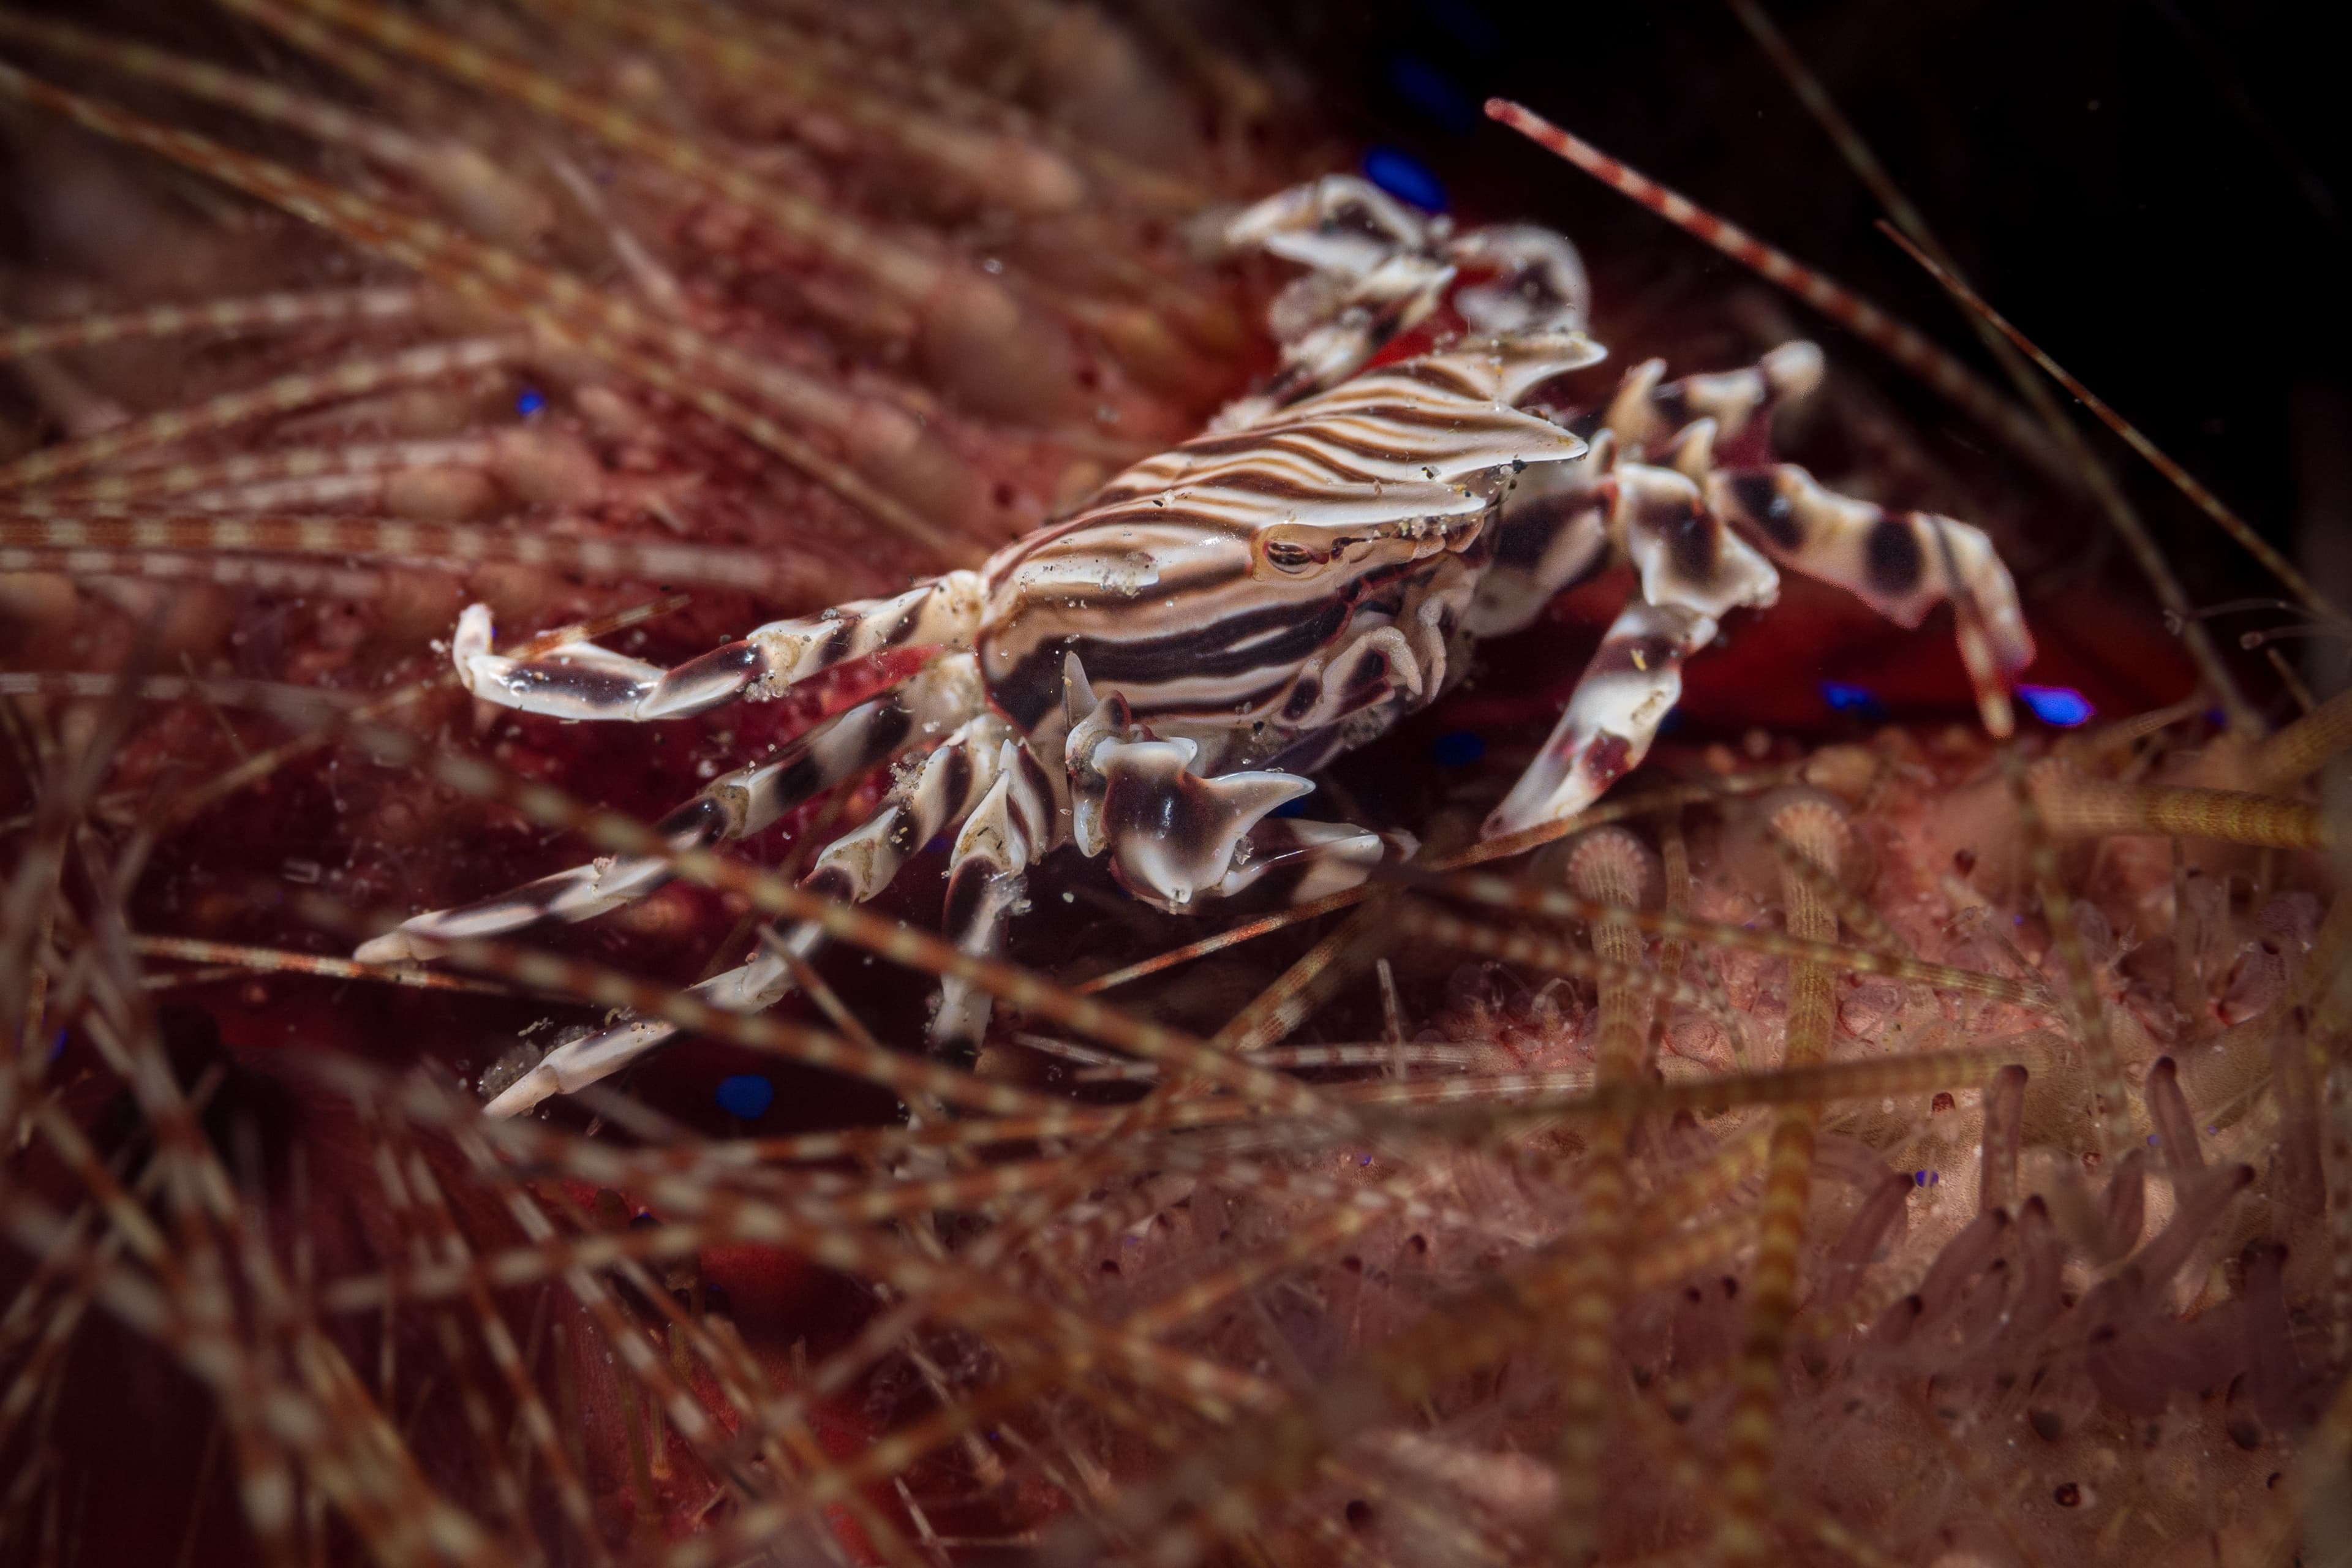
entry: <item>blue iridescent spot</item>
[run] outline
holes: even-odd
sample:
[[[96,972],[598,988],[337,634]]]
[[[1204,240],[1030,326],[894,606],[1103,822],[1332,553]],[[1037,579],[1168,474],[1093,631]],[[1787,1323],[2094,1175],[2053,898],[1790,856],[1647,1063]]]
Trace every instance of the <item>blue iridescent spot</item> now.
[[[1440,734],[1431,744],[1431,754],[1433,761],[1442,767],[1463,767],[1472,765],[1484,758],[1487,748],[1483,737],[1473,731],[1456,731]]]
[[[1272,816],[1282,818],[1293,818],[1305,816],[1307,809],[1306,797],[1302,796],[1286,801],[1276,807],[1268,814]]]
[[[775,1091],[772,1081],[762,1074],[736,1074],[723,1079],[717,1087],[714,1100],[722,1110],[740,1120],[755,1120],[765,1112],[773,1101]]]
[[[1833,681],[1822,681],[1820,690],[1824,700],[1833,711],[1851,714],[1862,719],[1873,721],[1883,720],[1888,716],[1885,708],[1870,689],[1861,685]]]
[[[517,413],[523,417],[529,417],[540,412],[546,406],[547,401],[545,395],[536,387],[526,387],[519,395],[516,401]]]
[[[1431,213],[1443,212],[1447,205],[1445,191],[1434,174],[1423,163],[1406,152],[1392,146],[1376,146],[1364,153],[1361,164],[1365,176],[1388,194],[1411,205]]]
[[[2071,728],[2080,726],[2095,715],[2095,709],[2082,693],[2071,688],[2032,685],[2021,685],[2017,688],[2017,695],[2040,721],[2053,727]]]

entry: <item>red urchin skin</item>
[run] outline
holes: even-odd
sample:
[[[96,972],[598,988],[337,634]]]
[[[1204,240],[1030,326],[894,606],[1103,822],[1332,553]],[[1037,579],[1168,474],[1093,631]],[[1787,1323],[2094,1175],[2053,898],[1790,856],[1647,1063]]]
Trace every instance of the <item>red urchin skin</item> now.
[[[1990,754],[1948,728],[1969,707],[1947,620],[1894,631],[1832,591],[1792,579],[1776,610],[1743,619],[1689,670],[1681,734],[1658,748],[1653,772],[1696,777],[1748,763],[1747,736],[1763,731],[1766,760],[1793,760],[1825,735],[1862,742],[1894,780],[1862,824],[1878,868],[1872,901],[1928,958],[2000,971],[1991,943],[1947,932],[1956,855],[2009,862],[2000,812],[1978,815]],[[320,887],[367,913],[395,915],[485,892],[576,861],[581,846],[343,750],[287,767],[164,841],[129,904],[133,928],[325,952],[342,948],[256,886]],[[470,1082],[527,1026],[583,1009],[275,976],[175,987],[169,996],[216,1023],[233,1081],[280,1110],[262,1184],[274,1233],[304,1236],[323,1280],[391,1268],[415,1239],[381,1183],[378,1134],[301,1072],[301,1056],[338,1054]],[[838,576],[837,599],[888,588],[920,568],[838,501],[697,413],[577,374],[530,378],[551,403],[494,478],[483,515],[581,531],[666,532],[648,499],[683,515],[692,536],[792,552]],[[656,590],[493,567],[463,583],[398,570],[371,607],[310,595],[187,595],[166,644],[210,668],[367,693],[439,670],[423,646],[470,596],[492,601],[509,636],[651,597]],[[514,773],[646,819],[892,676],[874,667],[763,703],[660,727],[563,725],[437,695],[403,721]],[[224,1462],[203,1468],[209,1406],[160,1350],[108,1324],[77,1345],[51,1441],[79,1474],[104,1473],[116,1410],[140,1410],[154,1507],[88,1525],[83,1555],[101,1562],[169,1557],[188,1535],[193,1562],[244,1560],[251,1552]],[[1611,577],[1566,600],[1537,632],[1486,649],[1479,680],[1334,773],[1375,817],[1436,836],[1543,731],[1583,658],[1576,626],[1601,625],[1625,585]],[[1572,1220],[1572,1204],[1488,1160],[1431,1170],[1492,1210],[1471,1234],[1384,1226],[1300,1275],[1268,1310],[1311,1381],[1479,1277],[1504,1244]],[[786,309],[778,275],[806,284],[810,258],[747,231],[740,214],[632,167],[614,202],[697,267],[694,321],[707,331],[861,390],[906,371],[902,331],[837,340],[845,311]],[[618,1374],[593,1321],[558,1288],[499,1299],[516,1338],[562,1333],[570,1363],[541,1351],[546,1396],[577,1400],[582,1455],[602,1534],[618,1547],[642,1525],[671,1538],[709,1524],[719,1485],[673,1431],[649,1497],[635,1479]],[[1927,1356],[1870,1388],[1903,1390],[1856,1419],[1832,1381],[1790,1417],[1792,1465],[1813,1492],[1852,1490],[1854,1519],[1922,1551],[1979,1545],[1902,1489],[1906,1470],[1949,1439],[1906,1401],[1942,1371]],[[1431,1031],[1537,1068],[1580,1066],[1590,1052],[1583,991],[1426,952],[1397,959],[1406,1006]],[[921,492],[984,548],[1072,500],[1110,462],[1095,443],[1005,432],[937,397],[924,412],[964,474]],[[863,1287],[774,1247],[707,1248],[698,1276],[782,1391],[873,1311]],[[719,1079],[758,1069],[778,1088],[758,1133],[893,1120],[890,1097],[704,1040],[681,1040],[622,1088],[646,1106],[707,1138],[744,1131],[713,1102]],[[1228,1200],[1222,1230],[1206,1194],[1079,1260],[1096,1308],[1111,1316],[1317,1215],[1313,1205]],[[2079,688],[2106,714],[2177,699],[2187,674],[2146,619],[2095,599],[2045,625],[2036,679]],[[1118,439],[1150,447],[1183,432],[1264,363],[1256,342],[1141,374],[1098,351],[1077,355],[1071,400],[1109,406]],[[549,945],[679,984],[730,961],[742,910],[684,884]],[[1013,955],[1049,973],[1142,956],[1198,929],[1105,899],[1078,867],[1043,879]],[[389,1399],[431,1480],[480,1518],[492,1507],[428,1312],[398,1314]],[[1646,1296],[1628,1310],[1620,1357],[1633,1379],[1691,1379],[1700,1406],[1738,1340],[1737,1314],[1708,1279]],[[236,752],[215,715],[185,703],[142,722],[109,777],[122,824],[228,764]],[[1947,1112],[1915,1107],[1925,1186],[1900,1244],[1903,1265],[1922,1272],[1969,1217],[1976,1095]],[[1883,982],[1842,989],[1839,1053],[1895,1049],[1891,1036],[2021,1034],[2048,1020],[1890,1003]],[[1206,1030],[1297,951],[1279,942],[1171,981],[1134,1002]],[[644,658],[683,658],[793,605],[698,588],[689,606],[619,640]],[[121,668],[139,622],[87,602],[57,615],[25,661],[57,668]],[[1738,868],[1731,837],[1694,816],[1695,913],[1732,921],[1771,918],[1773,897]],[[1447,1391],[1436,1412],[1493,1449],[1544,1450],[1542,1400],[1505,1392],[1495,1384]],[[923,985],[843,954],[825,972],[884,1040],[919,1037]],[[819,1406],[819,1440],[844,1456],[925,1405],[894,1384]],[[513,1247],[519,1235],[446,1145],[414,1132],[478,1251]],[[1732,954],[1722,974],[1762,1060],[1774,1060],[1784,964]],[[2128,1435],[2096,1401],[2066,1409],[2042,1470],[2090,1474]],[[1629,1447],[1609,1552],[1645,1546],[1673,1522],[1647,1459]],[[236,384],[343,345],[306,340],[212,366],[191,355],[172,399]],[[2084,871],[2080,889],[2127,928],[2157,885],[2143,858]],[[968,1510],[973,1533],[1050,1521],[1066,1505],[1026,1472],[1011,1493]],[[735,853],[789,868],[829,811],[853,821],[874,784],[846,804],[819,802]],[[1231,1312],[1181,1340],[1234,1365],[1265,1359],[1264,1322]],[[1865,735],[1823,705],[1823,679],[1863,683],[1910,725]],[[1732,1066],[1726,1044],[1687,1016],[1667,1029],[1667,1075]],[[415,417],[470,429],[524,387],[449,389]],[[1490,751],[1474,783],[1429,764],[1428,742],[1454,729],[1480,732]],[[89,1042],[72,1038],[60,1066],[78,1120],[103,1122]],[[929,927],[937,915],[936,866],[924,860],[879,907]],[[333,1329],[352,1365],[371,1377],[383,1361],[380,1322],[347,1315]],[[1079,1415],[1114,1478],[1148,1475],[1150,1451]],[[257,276],[277,231],[197,275],[192,292]],[[544,1184],[546,1212],[593,1230],[601,1194]],[[1864,1194],[1828,1180],[1813,1235],[1836,1238]],[[1360,998],[1318,1020],[1326,1038],[1375,1038]],[[1385,1173],[1352,1151],[1301,1162],[1340,1179]],[[2171,1448],[2220,1429],[2221,1401],[2206,1399]],[[2013,940],[2048,972],[2048,935],[2030,914]],[[2118,1005],[2146,1011],[2154,986],[2109,975]],[[1158,265],[1169,247],[1139,226],[1129,241]],[[533,1498],[541,1539],[561,1537],[551,1502]],[[1238,310],[1263,279],[1212,289]],[[725,1420],[719,1387],[698,1372],[694,1392]],[[31,1184],[61,1202],[74,1190],[50,1170]],[[1987,878],[1984,893],[2022,910],[2031,900]],[[2057,1128],[2053,1146],[2079,1150],[2086,1124]],[[2051,1533],[2080,1541],[2079,1499]],[[280,731],[234,718],[248,746]],[[2151,1469],[2133,1497],[2176,1493]],[[1872,1508],[1883,1467],[1898,1505]],[[1320,1560],[1328,1542],[1295,1542],[1297,1561]],[[2276,885],[2326,886],[2299,865]],[[661,1220],[619,1192],[621,1214]],[[830,1521],[860,1555],[854,1521]],[[649,1338],[658,1315],[631,1304]]]

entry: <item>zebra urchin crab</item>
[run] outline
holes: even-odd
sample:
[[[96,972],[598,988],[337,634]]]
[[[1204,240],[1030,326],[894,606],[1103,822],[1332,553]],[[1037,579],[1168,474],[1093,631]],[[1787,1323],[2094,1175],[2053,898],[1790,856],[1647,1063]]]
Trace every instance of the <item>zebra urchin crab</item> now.
[[[1231,221],[1224,237],[1307,266],[1273,311],[1284,364],[1265,391],[1229,406],[1209,433],[1127,469],[1063,522],[902,594],[782,622],[667,670],[581,641],[520,661],[492,654],[490,610],[468,608],[452,647],[459,679],[478,697],[516,710],[576,720],[655,721],[784,691],[852,660],[909,645],[950,650],[895,690],[836,716],[773,757],[725,776],[656,825],[677,853],[761,832],[793,808],[917,743],[938,741],[866,823],[824,848],[804,881],[812,892],[864,902],[939,833],[953,830],[946,923],[964,952],[993,957],[1033,861],[1066,844],[1104,857],[1131,895],[1184,910],[1282,875],[1300,899],[1350,886],[1381,858],[1381,838],[1341,825],[1270,817],[1313,788],[1302,776],[1435,700],[1462,670],[1473,639],[1523,629],[1558,595],[1626,557],[1640,588],[1608,630],[1549,742],[1485,825],[1490,838],[1576,815],[1643,759],[1680,690],[1682,662],[1714,640],[1722,616],[1778,596],[1777,562],[1847,588],[1906,626],[1948,596],[1966,603],[1961,642],[1991,724],[2006,731],[2003,682],[2032,658],[2011,579],[1979,529],[1833,496],[1799,468],[1764,461],[1770,409],[1818,382],[1819,350],[1794,342],[1748,370],[1664,382],[1660,361],[1635,367],[1603,408],[1571,413],[1522,408],[1559,377],[1602,357],[1585,331],[1584,269],[1568,240],[1538,228],[1429,226],[1365,180],[1336,175],[1268,198]],[[362,962],[430,956],[435,942],[598,916],[667,882],[667,857],[605,858],[473,905],[421,915],[359,949]],[[500,1115],[599,1080],[677,1032],[669,1023],[634,1020],[560,1046],[490,1103]],[[695,989],[731,1011],[766,1006],[786,993],[819,933],[808,927]],[[988,998],[950,976],[930,1026],[934,1047],[969,1059],[985,1029]],[[1442,347],[1365,369],[1391,341],[1433,329]]]

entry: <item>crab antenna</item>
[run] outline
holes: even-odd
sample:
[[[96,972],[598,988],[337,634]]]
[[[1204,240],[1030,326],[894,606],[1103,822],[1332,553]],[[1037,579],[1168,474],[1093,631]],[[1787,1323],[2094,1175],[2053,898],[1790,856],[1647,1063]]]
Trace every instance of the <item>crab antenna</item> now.
[[[1982,319],[2061,384],[2272,573],[2305,606],[2338,623],[2352,619],[2211,491],[2162,451],[2131,423],[2068,372],[1954,274],[1894,226],[1881,219],[1879,226],[1969,311]]]
[[[2072,484],[2077,477],[2037,425],[1949,353],[1854,292],[1513,101],[1494,98],[1485,106],[1487,114],[1790,292],[1878,348],[2005,440],[2022,457]]]

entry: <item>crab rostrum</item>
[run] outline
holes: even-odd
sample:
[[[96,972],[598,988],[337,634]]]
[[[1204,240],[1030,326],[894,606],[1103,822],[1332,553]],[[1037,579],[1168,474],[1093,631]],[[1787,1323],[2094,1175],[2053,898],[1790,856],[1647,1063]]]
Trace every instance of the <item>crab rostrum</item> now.
[[[1194,910],[1255,886],[1276,898],[1310,899],[1350,886],[1412,845],[1402,837],[1270,814],[1313,790],[1307,775],[1438,696],[1462,674],[1474,640],[1527,626],[1556,595],[1624,558],[1638,578],[1541,752],[1485,824],[1490,837],[1578,813],[1639,762],[1680,692],[1680,668],[1732,609],[1773,602],[1780,563],[1843,586],[1906,626],[1948,596],[1962,602],[1962,648],[1987,702],[2032,655],[2008,574],[1976,528],[1837,497],[1793,466],[1717,462],[1717,449],[1761,457],[1769,409],[1819,382],[1819,350],[1790,342],[1748,368],[1665,382],[1656,361],[1633,368],[1600,409],[1556,408],[1537,397],[1604,353],[1585,333],[1584,269],[1564,237],[1516,225],[1458,233],[1413,215],[1363,181],[1336,176],[1268,198],[1229,221],[1226,238],[1307,266],[1271,312],[1285,357],[1265,387],[1229,406],[1208,433],[1121,473],[1068,520],[899,595],[778,623],[667,670],[583,642],[520,662],[493,655],[488,609],[467,610],[453,645],[457,673],[478,698],[569,719],[653,721],[776,695],[820,672],[889,647],[934,647],[940,655],[901,685],[816,727],[773,757],[720,779],[658,825],[676,850],[758,833],[796,805],[898,754],[916,752],[871,818],[824,848],[805,883],[843,900],[872,899],[924,845],[952,830],[944,923],[965,952],[997,952],[1033,861],[1065,845],[1108,861],[1124,889],[1164,910]],[[615,858],[555,875],[478,904],[421,915],[360,950],[371,961],[431,957],[436,942],[591,918],[657,889],[671,874],[663,858]],[[631,1020],[559,1047],[488,1107],[505,1115],[603,1078],[675,1032],[658,1021]],[[766,934],[749,963],[695,988],[713,1005],[749,1011],[775,1002],[818,939],[806,929]],[[987,997],[950,979],[930,1026],[934,1047],[969,1058],[987,1026]],[[1378,363],[1384,346],[1419,328],[1438,348]]]

